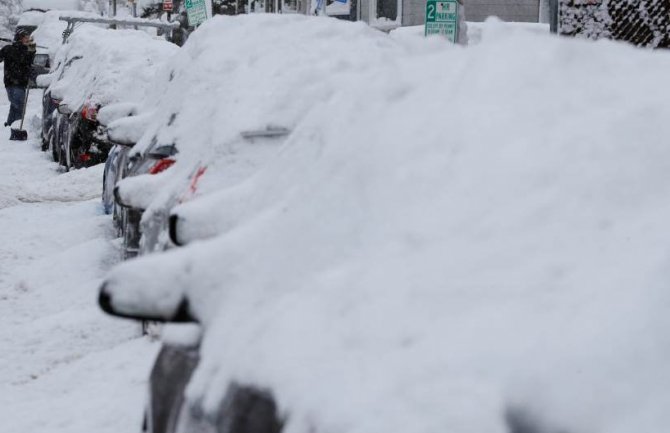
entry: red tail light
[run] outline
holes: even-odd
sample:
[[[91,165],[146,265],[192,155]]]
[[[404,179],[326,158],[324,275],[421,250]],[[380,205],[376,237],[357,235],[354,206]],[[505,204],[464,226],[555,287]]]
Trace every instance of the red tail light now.
[[[149,174],[157,174],[164,171],[170,167],[175,163],[175,160],[170,158],[165,158],[156,162],[149,170]]]
[[[61,101],[60,99],[51,98],[52,105],[53,104],[57,106],[60,105]]]
[[[97,115],[98,107],[94,104],[90,102],[87,102],[83,107],[81,113],[82,117],[88,120],[93,121],[97,121]]]
[[[81,162],[87,162],[91,159],[91,155],[87,153],[82,153],[84,154],[79,155],[79,158]]]

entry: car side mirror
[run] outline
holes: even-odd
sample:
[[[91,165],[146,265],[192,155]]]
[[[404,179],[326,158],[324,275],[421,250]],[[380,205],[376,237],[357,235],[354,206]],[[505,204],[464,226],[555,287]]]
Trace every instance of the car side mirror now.
[[[54,77],[52,74],[41,74],[43,75],[38,75],[35,80],[35,87],[45,89],[49,87],[53,81]]]
[[[183,294],[175,294],[178,296],[161,296],[159,301],[153,302],[142,297],[143,293],[134,293],[129,295],[129,291],[115,291],[108,280],[101,286],[98,299],[99,305],[104,312],[113,316],[124,318],[146,321],[152,321],[164,323],[198,323],[197,319],[191,314],[188,301]]]
[[[57,108],[57,110],[60,114],[67,115],[71,115],[73,112],[68,106],[67,104],[59,104]]]
[[[179,214],[171,214],[168,221],[168,226],[169,230],[168,231],[170,239],[176,246],[183,246],[184,244],[179,240],[178,236]]]

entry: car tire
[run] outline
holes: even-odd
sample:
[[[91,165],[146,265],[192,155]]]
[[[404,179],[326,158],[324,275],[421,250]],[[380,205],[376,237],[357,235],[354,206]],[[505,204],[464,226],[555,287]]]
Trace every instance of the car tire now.
[[[65,167],[65,171],[68,172],[71,166],[70,163],[70,159],[71,155],[69,154],[71,134],[68,126],[64,126],[64,128],[60,136],[59,144],[60,154],[60,163]]]
[[[50,129],[47,136],[48,144],[49,149],[50,147],[52,157],[54,162],[59,163],[60,161],[60,154],[56,141],[55,137],[56,135],[52,128]]]
[[[83,168],[85,165],[80,158],[80,154],[83,148],[83,144],[80,139],[78,133],[79,123],[78,119],[66,125],[66,133],[64,142],[66,150],[66,170]]]
[[[229,388],[224,399],[217,421],[217,431],[221,433],[281,433],[283,426],[283,422],[279,416],[277,406],[273,397],[269,392],[250,386],[242,386],[233,383]]]
[[[133,258],[137,256],[139,251],[140,229],[140,221],[142,216],[141,212],[134,209],[125,209],[123,213],[124,217],[123,226],[123,239],[122,258],[125,260]]]

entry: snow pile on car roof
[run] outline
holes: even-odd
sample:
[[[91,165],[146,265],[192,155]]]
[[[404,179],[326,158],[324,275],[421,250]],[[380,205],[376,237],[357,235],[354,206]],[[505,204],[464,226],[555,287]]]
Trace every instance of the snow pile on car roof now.
[[[464,49],[417,41],[416,51],[391,48],[385,37],[344,22],[304,19],[305,26],[324,26],[310,39],[280,18],[244,18],[206,24],[189,42],[191,55],[216,43],[228,62],[203,64],[196,81],[188,122],[197,120],[203,126],[191,136],[194,142],[213,143],[232,133],[224,128],[234,118],[251,127],[276,110],[273,121],[294,120],[292,133],[279,156],[232,197],[249,210],[217,238],[164,254],[139,259],[120,265],[107,280],[122,291],[136,284],[145,299],[150,292],[185,291],[193,310],[206,326],[200,362],[187,396],[215,411],[231,381],[269,388],[288,417],[284,432],[388,433],[395,432],[501,433],[511,431],[615,433],[663,432],[670,425],[669,310],[670,204],[669,89],[667,82],[670,56],[607,42],[590,43],[509,31],[484,33],[481,45]],[[195,115],[206,92],[216,96],[220,85],[233,92],[220,95],[225,110],[209,105]],[[239,100],[238,111],[227,110],[245,85],[255,101]],[[356,36],[359,49],[342,54],[339,41]],[[265,45],[274,62],[247,50],[254,44]],[[301,99],[325,89],[318,101],[302,107]],[[263,80],[276,80],[289,87],[267,88]],[[285,49],[305,54],[283,62]],[[357,64],[360,56],[368,56],[369,65]],[[304,73],[291,66],[300,60]]]
[[[278,17],[269,15],[261,17],[216,17],[209,21],[190,37],[179,56],[175,56],[145,102],[148,109],[161,107],[150,127],[150,131],[138,145],[141,150],[155,140],[163,144],[176,144],[180,152],[179,158],[199,159],[220,152],[228,142],[239,140],[242,131],[263,129],[269,126],[294,127],[316,106],[337,95],[339,89],[348,87],[359,71],[374,69],[385,58],[396,56],[398,45],[385,36],[361,23],[352,24],[342,27],[338,22],[306,19],[303,15]],[[263,44],[252,32],[273,36]],[[304,42],[305,37],[320,43]]]
[[[63,16],[90,18],[100,18],[96,14],[84,12],[52,10],[44,13],[38,27],[31,35],[38,46],[45,47],[49,55],[53,56],[62,44],[63,38],[63,32],[67,26],[66,22],[59,19]],[[38,48],[39,51],[44,48]]]
[[[67,43],[60,48],[56,55],[55,64],[66,62],[78,56],[82,58],[74,61],[63,77],[51,86],[51,92],[61,98],[65,104],[77,108],[87,101],[104,105],[119,101],[138,101],[146,92],[147,87],[151,85],[156,73],[169,57],[177,51],[178,47],[161,39],[154,39],[142,31],[130,30],[116,30],[104,29],[91,25],[83,25],[74,31]]]
[[[53,10],[74,10],[72,11],[80,10],[81,6],[81,0],[22,0],[22,7],[27,10],[28,9]]]
[[[143,221],[150,221],[152,213],[161,211],[189,186],[189,178],[202,164],[207,166],[207,172],[198,183],[197,194],[203,194],[216,189],[237,184],[251,175],[278,151],[282,139],[249,141],[242,138],[242,133],[273,128],[293,129],[317,106],[333,97],[362,71],[376,69],[379,64],[393,62],[403,50],[400,44],[360,22],[342,27],[338,22],[309,19],[303,16],[267,16],[234,19],[217,17],[198,29],[157,80],[154,90],[147,97],[142,111],[153,113],[146,130],[133,151],[139,153],[154,145],[175,145],[178,151],[175,164],[165,176],[168,185],[158,192],[150,186],[155,183],[148,175],[125,179],[119,183],[119,195],[124,201],[146,209]],[[273,35],[270,42],[263,43],[247,34],[257,28],[264,34]],[[402,56],[407,57],[412,52],[405,50]],[[125,132],[119,127],[115,133]]]

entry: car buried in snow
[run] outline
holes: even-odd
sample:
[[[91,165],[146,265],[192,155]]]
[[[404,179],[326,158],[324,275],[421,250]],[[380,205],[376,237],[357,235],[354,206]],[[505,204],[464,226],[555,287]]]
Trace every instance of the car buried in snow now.
[[[115,187],[116,202],[130,215],[122,224],[125,256],[161,251],[174,246],[169,237],[169,223],[171,210],[181,204],[239,184],[262,168],[265,163],[276,155],[291,132],[291,127],[321,96],[310,86],[306,87],[302,99],[283,91],[272,90],[283,88],[284,84],[270,81],[259,91],[267,93],[263,104],[255,104],[246,96],[259,90],[259,86],[239,85],[234,84],[245,78],[235,66],[229,72],[215,73],[211,71],[226,71],[241,61],[232,57],[217,42],[224,25],[218,19],[212,21],[212,29],[203,28],[195,43],[183,47],[167,66],[167,71],[154,83],[156,90],[145,101],[149,115],[146,130],[130,154],[133,166],[143,169],[133,169],[133,175],[120,180]],[[246,75],[257,75],[256,82],[263,82],[261,68]],[[301,101],[289,109],[283,109],[293,99]],[[289,74],[282,78],[288,82],[293,79]],[[268,56],[262,61],[269,62],[273,59]]]
[[[163,40],[153,38],[143,31],[102,29],[93,24],[84,23],[69,37],[68,42],[59,49],[55,57],[58,66],[49,75],[39,77],[43,86],[47,86],[43,103],[43,141],[50,147],[55,158],[67,170],[105,162],[112,144],[107,140],[106,127],[98,121],[98,111],[107,106],[119,103],[130,103],[139,101],[147,87],[152,81],[161,64],[178,48]]]
[[[174,162],[174,157],[178,151],[173,144],[159,144],[155,142],[142,151],[120,144],[114,146],[113,160],[109,161],[105,174],[103,199],[109,204],[113,196],[113,202],[112,206],[115,224],[122,239],[122,257],[126,259],[134,257],[140,253],[141,227],[142,218],[149,195],[155,192],[154,182],[157,175],[170,168]],[[133,190],[135,194],[124,195],[118,183],[134,185],[135,177],[139,177],[138,187]],[[149,181],[145,180],[144,176],[149,176]]]

